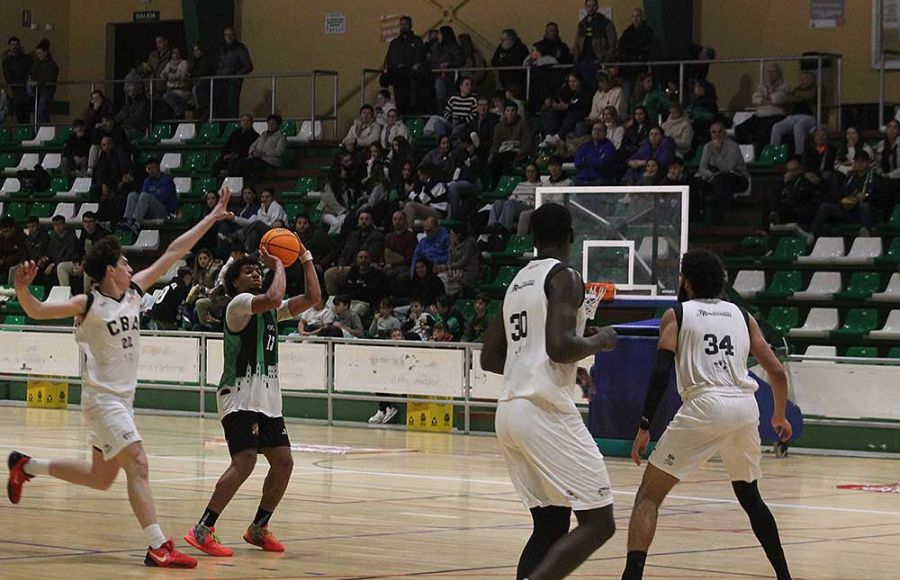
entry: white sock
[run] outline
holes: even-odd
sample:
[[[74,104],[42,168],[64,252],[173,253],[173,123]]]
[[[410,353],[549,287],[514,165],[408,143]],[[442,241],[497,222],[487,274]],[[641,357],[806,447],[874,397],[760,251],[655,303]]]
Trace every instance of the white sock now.
[[[37,475],[45,475],[49,474],[50,460],[46,460],[33,458],[30,458],[23,467],[25,473],[32,476]]]
[[[163,545],[167,540],[160,527],[158,524],[153,524],[143,529],[149,545],[152,549],[156,549]]]

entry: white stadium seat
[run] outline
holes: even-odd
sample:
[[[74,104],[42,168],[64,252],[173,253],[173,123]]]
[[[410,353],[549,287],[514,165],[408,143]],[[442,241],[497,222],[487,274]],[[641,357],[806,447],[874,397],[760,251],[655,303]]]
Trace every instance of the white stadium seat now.
[[[266,121],[255,121],[252,126],[257,133],[262,134],[268,130],[268,126]]]
[[[191,191],[192,183],[192,179],[189,177],[174,177],[174,182],[177,194],[183,194],[187,193]]]
[[[2,187],[0,187],[0,196],[6,196],[10,193],[13,193],[21,191],[21,184],[18,178],[8,178],[4,180]]]
[[[839,324],[838,310],[835,308],[812,308],[809,313],[803,326],[791,329],[787,334],[792,337],[827,337],[831,331],[837,329]]]
[[[226,177],[223,182],[220,191],[227,187],[232,193],[234,197],[239,197],[241,192],[243,189],[243,184],[244,182],[242,177]]]
[[[62,157],[60,153],[47,153],[44,157],[41,163],[42,167],[49,172],[50,171],[54,171],[60,169],[61,165]]]
[[[843,257],[846,251],[843,237],[821,237],[817,239],[813,248],[809,255],[797,257],[797,263],[815,264],[828,264],[833,263],[835,259]]]
[[[19,162],[15,167],[7,168],[4,172],[9,175],[14,175],[21,170],[32,170],[40,161],[40,155],[37,153],[24,153]]]
[[[807,347],[805,354],[806,356],[825,357],[837,357],[837,347],[829,345],[811,345]],[[805,360],[804,363],[815,362],[821,363],[824,362],[833,362],[831,361],[813,361]]]
[[[22,141],[21,146],[26,147],[37,147],[42,145],[46,142],[54,139],[56,135],[56,126],[43,126],[38,129],[34,139]]]
[[[753,144],[739,144],[740,151],[745,162],[749,164],[754,162],[756,158],[755,153],[755,148]]]
[[[733,286],[734,290],[741,296],[745,298],[753,298],[756,293],[765,289],[765,273],[760,270],[741,270],[736,277]]]
[[[869,298],[870,301],[883,302],[900,302],[900,272],[896,272],[892,274],[885,290],[881,292],[875,293]]]
[[[871,331],[867,336],[868,339],[883,340],[900,340],[900,310],[895,309],[891,311],[884,325],[881,329]]]
[[[80,224],[82,220],[84,214],[89,211],[92,212],[97,212],[99,208],[99,203],[82,203],[79,209],[77,214],[71,219],[67,220],[67,223],[74,224]]]
[[[293,142],[308,142],[312,140],[319,140],[322,136],[322,126],[321,121],[316,120],[314,124],[308,120],[302,123],[297,135],[296,136],[288,137],[288,141]]]
[[[836,259],[834,263],[843,264],[864,264],[873,262],[875,258],[880,257],[883,252],[883,245],[881,237],[856,237],[852,246],[846,256]]]
[[[804,291],[796,292],[792,295],[792,300],[826,300],[830,299],[832,295],[842,290],[841,274],[838,272],[815,272],[810,281],[808,286]]]
[[[123,246],[123,250],[127,252],[151,252],[159,249],[160,241],[160,235],[158,230],[150,230],[146,229],[140,231],[136,240],[131,245]]]
[[[163,173],[169,173],[172,169],[180,168],[182,161],[182,157],[181,153],[165,153],[160,163],[160,168]]]
[[[40,218],[39,221],[42,224],[48,224],[52,223],[52,216],[60,215],[66,218],[67,223],[71,223],[71,221],[74,217],[76,212],[75,204],[70,202],[61,202],[56,205],[55,209],[50,217]]]
[[[45,302],[50,303],[55,303],[64,302],[71,298],[71,286],[52,286]]]
[[[89,193],[92,182],[91,178],[87,177],[76,178],[72,186],[68,191],[62,192],[56,192],[57,198],[62,199],[78,199],[81,194]]]
[[[164,145],[169,144],[181,144],[188,140],[195,138],[196,134],[196,125],[193,123],[179,123],[177,126],[173,137],[162,139],[159,143]]]

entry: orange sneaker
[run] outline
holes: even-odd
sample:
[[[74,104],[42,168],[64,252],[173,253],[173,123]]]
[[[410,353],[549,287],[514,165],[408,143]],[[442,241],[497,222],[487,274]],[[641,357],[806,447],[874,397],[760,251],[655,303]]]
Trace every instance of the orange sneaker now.
[[[25,473],[24,466],[30,459],[30,457],[16,451],[12,451],[8,457],[9,477],[7,487],[8,497],[11,503],[16,504],[21,500],[22,490],[24,483],[32,479],[32,476]]]
[[[174,548],[173,541],[170,539],[157,549],[148,548],[144,563],[149,567],[195,568],[198,563],[196,559],[180,552]]]
[[[267,528],[267,526],[260,526],[251,524],[243,536],[244,541],[253,545],[260,547],[265,551],[280,552],[285,552],[284,545],[276,539],[272,533]]]
[[[233,555],[233,550],[221,544],[218,537],[215,533],[215,527],[208,527],[199,523],[189,531],[183,538],[192,546],[208,555],[216,557],[229,557]]]

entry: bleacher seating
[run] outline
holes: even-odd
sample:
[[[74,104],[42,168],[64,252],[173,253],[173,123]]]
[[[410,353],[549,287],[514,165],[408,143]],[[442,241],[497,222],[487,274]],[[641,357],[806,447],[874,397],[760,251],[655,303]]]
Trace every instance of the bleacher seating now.
[[[883,254],[883,247],[881,238],[877,237],[856,237],[849,252],[845,256],[836,258],[834,263],[841,264],[866,264],[871,263]]]
[[[896,309],[891,311],[885,323],[882,328],[870,331],[868,335],[868,338],[876,340],[900,340],[900,309]]]
[[[798,257],[796,262],[806,264],[828,264],[833,263],[836,259],[845,256],[845,248],[844,239],[840,237],[823,237],[818,237],[810,254]]]
[[[793,300],[827,300],[837,293],[841,291],[841,274],[838,272],[815,272],[805,290],[795,292],[792,297]]]
[[[765,272],[761,270],[740,270],[734,281],[733,288],[740,296],[746,299],[750,299],[755,297],[757,293],[765,288]]]
[[[793,337],[828,337],[830,332],[838,328],[839,323],[838,310],[834,308],[811,308],[802,327],[797,325],[796,309],[794,309],[795,313],[794,324],[785,331],[781,331]],[[779,329],[784,328],[783,324]]]
[[[891,276],[886,288],[882,291],[873,293],[869,298],[870,301],[879,302],[900,302],[900,272],[894,272]]]

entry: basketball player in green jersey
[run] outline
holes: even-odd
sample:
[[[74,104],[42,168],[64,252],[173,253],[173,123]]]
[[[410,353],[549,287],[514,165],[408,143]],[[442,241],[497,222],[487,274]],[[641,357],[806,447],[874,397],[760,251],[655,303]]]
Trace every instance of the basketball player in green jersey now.
[[[218,517],[253,470],[260,452],[271,465],[263,486],[262,498],[255,517],[243,536],[244,540],[267,551],[284,552],[284,547],[268,529],[269,520],[285,492],[293,467],[290,444],[283,417],[278,372],[278,321],[296,317],[320,301],[320,286],[311,255],[301,244],[300,251],[305,280],[305,294],[284,300],[285,270],[279,259],[261,250],[262,261],[274,274],[269,290],[262,292],[262,274],[259,262],[250,256],[239,259],[226,272],[224,280],[228,293],[233,297],[226,310],[224,329],[224,369],[217,393],[218,409],[232,461],[218,482],[208,505],[200,520],[184,537],[188,543],[211,556],[227,557],[233,555],[233,550],[221,544],[215,533],[215,525]]]

